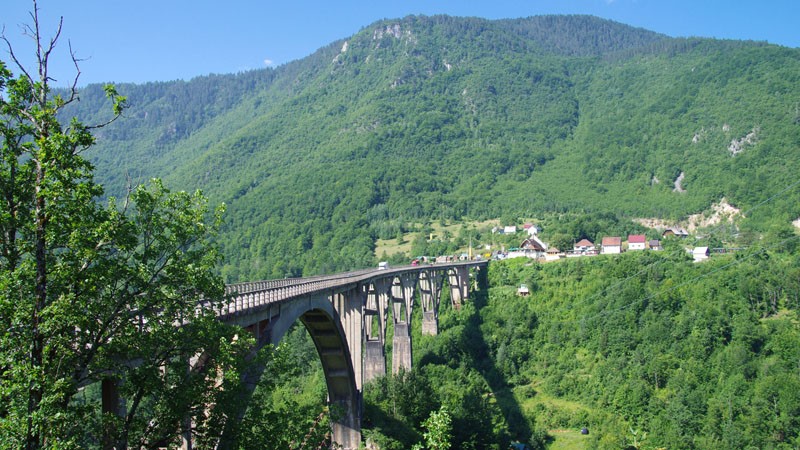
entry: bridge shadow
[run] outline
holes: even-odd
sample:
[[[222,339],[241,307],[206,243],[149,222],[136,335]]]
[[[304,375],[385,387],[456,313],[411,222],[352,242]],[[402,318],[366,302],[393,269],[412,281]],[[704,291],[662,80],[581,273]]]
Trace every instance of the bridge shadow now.
[[[472,365],[484,379],[491,390],[493,396],[507,423],[512,440],[526,442],[532,437],[533,425],[523,413],[520,405],[513,394],[511,385],[495,364],[493,356],[481,330],[482,320],[480,312],[488,304],[489,294],[487,275],[487,269],[478,272],[478,289],[471,291],[469,302],[473,308],[465,308],[461,311],[446,311],[450,304],[449,293],[444,289],[442,301],[443,312],[447,315],[458,315],[457,323],[463,327],[457,339],[457,346],[464,361],[453,360],[435,352],[428,352],[419,359],[418,367],[421,368],[429,364],[438,364],[452,366],[458,366],[466,363]]]

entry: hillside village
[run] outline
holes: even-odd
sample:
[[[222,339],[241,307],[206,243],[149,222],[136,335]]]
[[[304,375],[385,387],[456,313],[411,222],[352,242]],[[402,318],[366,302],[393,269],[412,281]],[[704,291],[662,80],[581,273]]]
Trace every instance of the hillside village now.
[[[533,224],[527,223],[520,228],[527,236],[518,247],[496,251],[491,254],[492,258],[498,260],[509,258],[525,257],[544,262],[556,261],[562,258],[588,257],[592,256],[620,254],[627,251],[662,251],[663,247],[660,239],[649,239],[643,234],[629,234],[625,240],[619,236],[603,236],[599,245],[585,238],[574,243],[572,249],[559,249],[544,242],[539,236],[540,228]],[[689,237],[689,233],[683,228],[677,227],[668,227],[661,234],[662,238],[674,237],[682,239]],[[691,249],[691,253],[695,262],[706,260],[711,255],[708,246],[699,246]],[[516,234],[521,231],[515,226],[505,226],[492,228],[492,234]]]

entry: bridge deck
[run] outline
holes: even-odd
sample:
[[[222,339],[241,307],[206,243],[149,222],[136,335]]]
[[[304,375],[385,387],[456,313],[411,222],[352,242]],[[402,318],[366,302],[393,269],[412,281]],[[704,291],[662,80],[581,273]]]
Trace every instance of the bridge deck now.
[[[270,305],[289,300],[296,297],[330,291],[340,290],[352,285],[390,276],[395,276],[413,272],[420,272],[432,270],[446,270],[459,267],[475,267],[487,265],[489,261],[467,261],[461,262],[440,263],[425,265],[392,267],[387,269],[367,269],[337,274],[299,278],[289,278],[232,284],[226,286],[226,294],[230,296],[231,300],[217,311],[217,315],[223,320],[229,316],[251,311]]]

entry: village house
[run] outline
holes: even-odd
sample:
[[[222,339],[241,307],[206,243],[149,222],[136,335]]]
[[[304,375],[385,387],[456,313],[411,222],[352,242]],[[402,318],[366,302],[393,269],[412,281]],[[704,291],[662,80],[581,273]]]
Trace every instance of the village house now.
[[[523,230],[530,236],[537,236],[540,231],[539,227],[536,225],[529,223],[527,223],[523,225]]]
[[[641,234],[636,235],[628,235],[628,243],[627,250],[646,250],[646,236]]]
[[[572,245],[572,253],[576,255],[597,255],[597,250],[595,247],[593,242],[587,239],[581,239],[581,240]]]
[[[622,250],[620,237],[603,237],[601,243],[601,254],[620,254]]]
[[[656,251],[660,251],[664,249],[663,248],[660,243],[661,242],[657,239],[653,239],[648,242],[648,247],[652,250]]]
[[[514,234],[518,231],[516,226],[502,226],[500,227],[493,227],[491,231],[494,234]]]
[[[547,250],[547,245],[536,236],[530,236],[521,243],[520,248],[524,253],[527,257],[535,259],[541,258],[546,254]]]

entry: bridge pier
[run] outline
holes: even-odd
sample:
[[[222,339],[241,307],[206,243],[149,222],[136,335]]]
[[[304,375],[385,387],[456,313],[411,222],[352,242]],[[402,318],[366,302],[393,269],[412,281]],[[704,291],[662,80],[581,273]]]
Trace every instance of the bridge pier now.
[[[423,311],[422,318],[422,335],[438,335],[438,310],[440,303],[440,298],[443,279],[441,272],[434,270],[420,271],[419,284],[420,298]]]
[[[386,375],[386,362],[385,347],[389,297],[389,292],[391,280],[383,279],[370,284],[365,288],[367,292],[366,301],[364,309],[364,331],[363,335],[364,345],[363,365],[364,369],[364,383],[380,377]]]
[[[365,341],[364,366],[364,381],[368,382],[386,374],[386,360],[384,347],[384,343],[381,341]]]
[[[412,362],[412,354],[410,328],[410,323],[395,323],[392,352],[392,373],[395,374],[399,373],[401,369],[408,371],[411,370]]]
[[[434,336],[438,334],[438,316],[436,311],[423,311],[422,320],[422,334],[425,335]]]
[[[399,373],[400,369],[411,370],[412,364],[411,329],[411,319],[412,315],[414,291],[418,280],[418,274],[405,274],[395,277],[392,284],[391,293],[393,307],[394,331],[392,353],[392,373],[395,374]]]
[[[332,422],[332,432],[333,440],[337,446],[334,448],[340,448],[344,450],[357,450],[360,448],[361,438],[360,425],[361,415],[360,400],[358,405],[352,404],[353,399],[339,399],[330,402],[333,415],[338,419]]]

